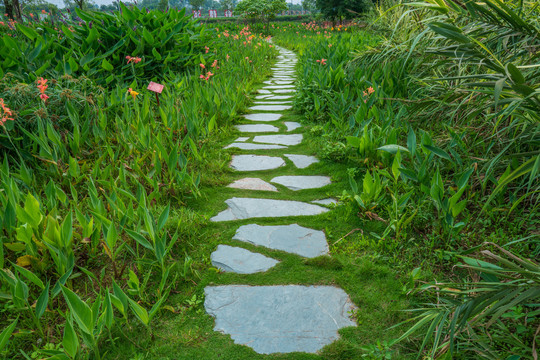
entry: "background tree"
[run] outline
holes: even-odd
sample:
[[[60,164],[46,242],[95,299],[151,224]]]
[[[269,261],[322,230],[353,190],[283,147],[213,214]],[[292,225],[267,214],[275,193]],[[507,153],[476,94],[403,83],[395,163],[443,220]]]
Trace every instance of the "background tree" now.
[[[189,4],[190,4],[193,10],[200,10],[203,5],[205,0],[189,0]]]
[[[232,10],[233,8],[233,0],[222,0],[220,1],[221,9],[225,11],[226,10]]]
[[[316,1],[317,0],[302,0],[302,8],[307,11],[311,11],[315,10],[317,6]]]
[[[343,18],[352,18],[356,16],[360,13],[366,12],[372,5],[371,1],[363,0],[316,0],[317,6],[321,12],[326,18],[330,19],[335,22],[337,18],[341,21]]]
[[[289,9],[285,0],[241,0],[237,5],[235,9],[235,13],[247,19],[250,19],[253,23],[258,22],[268,22],[275,17],[277,13]]]
[[[157,9],[160,11],[166,11],[169,6],[169,1],[167,0],[159,0],[158,2]]]
[[[19,21],[23,20],[22,19],[22,14],[21,5],[19,1],[20,0],[4,0],[3,2],[5,13],[9,19],[15,19]]]

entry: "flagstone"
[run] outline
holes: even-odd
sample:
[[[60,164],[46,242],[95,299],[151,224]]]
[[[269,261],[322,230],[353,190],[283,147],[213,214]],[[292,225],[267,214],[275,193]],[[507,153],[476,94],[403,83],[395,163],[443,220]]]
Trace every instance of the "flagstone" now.
[[[225,149],[232,148],[237,148],[243,150],[267,150],[282,149],[286,148],[288,147],[279,145],[261,144],[245,143],[241,142],[235,142],[223,148]]]
[[[235,198],[237,197],[226,200],[225,203],[230,207],[210,219],[211,221],[216,222],[237,220],[255,218],[271,217],[308,216],[319,215],[330,210],[317,205],[297,201],[249,198]]]
[[[239,137],[234,141],[237,142],[244,142],[248,140],[250,138],[248,137]]]
[[[268,94],[272,93],[268,90],[262,89],[257,90],[258,93],[263,94]]]
[[[217,249],[211,255],[211,261],[214,267],[218,268],[226,272],[232,272],[242,274],[248,274],[266,271],[280,262],[261,254],[255,253],[242,248],[225,245],[218,245]]]
[[[324,199],[312,201],[310,202],[313,203],[323,205],[335,205],[339,202],[336,199],[332,198],[326,198],[328,199]]]
[[[253,114],[249,114],[243,115],[246,120],[267,122],[279,120],[282,116],[282,114],[272,113],[255,113]]]
[[[258,143],[264,143],[275,144],[286,145],[290,146],[297,145],[301,143],[303,139],[303,134],[290,134],[288,135],[280,134],[278,135],[260,135],[254,137],[253,142]]]
[[[295,88],[295,86],[293,85],[268,85],[263,88],[268,89],[282,89]]]
[[[269,105],[281,105],[292,104],[292,101],[255,101],[254,104]]]
[[[296,254],[304,257],[311,258],[323,255],[328,254],[329,250],[325,235],[323,231],[303,227],[297,224],[284,225],[264,226],[256,224],[250,224],[239,227],[233,239],[264,247],[271,249],[284,251],[290,253]]]
[[[285,165],[284,160],[280,157],[275,157],[263,155],[253,155],[233,155],[230,167],[235,170],[240,171],[257,171],[275,169]]]
[[[284,124],[287,128],[287,130],[288,132],[293,131],[296,129],[301,127],[301,124],[297,122],[284,122]]]
[[[279,132],[279,128],[276,127],[272,125],[262,124],[248,124],[246,125],[235,125],[236,128],[241,132]]]
[[[257,178],[244,178],[235,181],[227,186],[231,188],[250,190],[265,191],[269,191],[278,192],[277,188],[269,183],[261,179]]]
[[[299,352],[315,353],[339,338],[339,329],[356,325],[350,314],[356,309],[349,297],[342,289],[331,286],[313,286],[291,285],[263,286],[233,285],[205,287],[205,305],[206,312],[215,318],[214,330],[230,335],[235,343],[250,346],[256,353],[263,354]]]
[[[292,108],[292,106],[290,105],[256,105],[251,107],[248,109],[255,111],[282,111],[287,110]]]
[[[285,93],[292,93],[296,91],[295,89],[276,89],[278,90],[273,90],[273,92],[278,94]]]
[[[330,177],[326,176],[279,176],[272,179],[271,182],[279,184],[284,186],[294,191],[309,189],[320,188],[331,184]]]
[[[284,154],[288,159],[292,161],[295,166],[300,169],[302,169],[306,168],[312,164],[315,163],[319,162],[319,161],[316,157],[312,156],[303,155],[291,154]]]

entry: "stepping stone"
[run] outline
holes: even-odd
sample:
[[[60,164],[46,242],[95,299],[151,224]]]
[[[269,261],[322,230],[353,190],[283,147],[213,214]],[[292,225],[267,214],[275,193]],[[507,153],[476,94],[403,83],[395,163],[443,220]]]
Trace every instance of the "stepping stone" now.
[[[264,99],[272,97],[274,95],[270,95],[266,94],[267,95],[258,95],[254,98],[257,99]]]
[[[236,125],[235,127],[241,132],[279,132],[279,128],[276,127],[271,125],[263,124],[249,124],[247,125]]]
[[[288,159],[292,161],[295,166],[300,169],[302,169],[306,168],[312,164],[315,163],[319,162],[319,161],[316,157],[312,156],[302,155],[288,154],[284,154]]]
[[[297,145],[301,143],[303,139],[303,134],[291,134],[289,135],[262,135],[254,137],[253,142],[260,143],[278,144],[283,145]]]
[[[305,216],[309,216],[321,214],[329,211],[328,209],[320,206],[297,201],[267,199],[249,198],[238,198],[234,197],[225,201],[229,208],[221,212],[209,220],[215,222],[237,220],[253,218],[270,217]]]
[[[211,261],[214,266],[226,272],[232,272],[242,274],[248,274],[267,271],[269,269],[275,266],[279,261],[265,256],[261,254],[255,253],[242,248],[223,245],[218,245],[218,249],[211,254]]]
[[[276,187],[261,179],[257,178],[245,178],[234,181],[227,187],[233,188],[249,190],[267,191],[271,191],[276,192],[278,191]]]
[[[311,201],[311,203],[314,203],[322,205],[335,205],[339,202],[335,199],[331,198],[326,198],[328,199],[323,199],[319,200]]]
[[[291,95],[271,95],[266,98],[265,101],[270,100],[282,100],[291,99],[294,97]]]
[[[330,177],[326,176],[279,176],[272,179],[271,182],[279,184],[284,186],[294,191],[309,189],[320,188],[331,184]]]
[[[266,286],[226,285],[224,286],[209,286],[205,288],[205,305],[206,312],[215,318],[214,330],[222,333],[229,334],[236,344],[247,345],[260,354],[300,352],[315,353],[339,338],[338,329],[356,325],[349,315],[356,308],[348,296],[342,289],[331,286],[312,286],[290,285]]]
[[[295,86],[293,85],[269,85],[264,87],[266,88],[264,89],[282,89],[295,88]]]
[[[256,121],[260,121],[264,122],[275,121],[281,118],[283,114],[267,113],[258,113],[256,114],[251,114],[243,115],[247,120]]]
[[[265,150],[282,149],[286,148],[286,146],[276,145],[260,144],[246,143],[239,142],[235,142],[223,148],[225,149],[232,148],[237,148],[243,150]]]
[[[256,101],[253,103],[257,104],[268,105],[281,105],[290,104],[293,102],[291,101]]]
[[[297,122],[284,122],[285,126],[287,127],[287,131],[289,132],[301,127],[301,124]]]
[[[295,89],[277,89],[279,90],[275,90],[272,92],[280,94],[283,93],[292,93],[296,91]]]
[[[257,105],[249,108],[250,110],[257,111],[282,111],[287,110],[292,108],[292,106],[290,105]]]
[[[272,93],[268,90],[262,89],[260,89],[256,91],[260,94],[268,94]]]
[[[283,81],[278,80],[274,81],[275,84],[282,85],[286,85],[291,84],[293,83],[292,79],[291,81]]]
[[[274,157],[262,155],[233,155],[230,167],[235,170],[240,171],[258,171],[274,169],[286,165],[283,159],[279,157]]]
[[[233,239],[268,248],[287,252],[310,258],[328,254],[329,250],[324,232],[300,226],[298,224],[271,226],[263,226],[255,224],[250,224],[239,227]]]
[[[250,138],[248,137],[240,137],[236,139],[235,142],[244,142],[248,140]]]

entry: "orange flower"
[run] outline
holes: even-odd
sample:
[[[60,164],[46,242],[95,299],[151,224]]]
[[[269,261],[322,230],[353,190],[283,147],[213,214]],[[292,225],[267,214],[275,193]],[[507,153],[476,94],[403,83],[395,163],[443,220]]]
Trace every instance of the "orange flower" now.
[[[5,122],[9,120],[11,121],[15,120],[10,116],[12,116],[12,112],[11,109],[5,106],[4,99],[2,98],[0,98],[0,105],[2,112],[0,119],[0,126],[2,126],[6,123]]]
[[[45,104],[46,102],[49,97],[48,95],[47,97],[47,95],[43,93],[41,94],[40,95],[41,100],[45,101],[44,102]]]
[[[367,90],[368,93],[371,94],[375,92],[375,89],[374,91],[373,87],[370,86]]]
[[[139,96],[139,93],[133,90],[131,89],[133,88],[129,88],[128,90],[129,96],[130,94],[133,98],[134,100],[138,94]]]

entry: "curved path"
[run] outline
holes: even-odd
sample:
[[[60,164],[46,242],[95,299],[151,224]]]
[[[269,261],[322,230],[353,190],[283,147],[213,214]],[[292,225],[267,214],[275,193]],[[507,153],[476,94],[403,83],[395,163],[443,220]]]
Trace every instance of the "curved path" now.
[[[280,200],[257,198],[257,191],[279,191],[272,183],[284,186],[293,191],[321,188],[331,183],[330,178],[323,174],[296,176],[278,176],[267,182],[257,177],[257,171],[266,171],[286,166],[285,157],[298,169],[307,168],[318,160],[311,156],[289,153],[288,147],[300,144],[303,139],[300,123],[288,121],[282,112],[291,108],[294,90],[296,56],[293,52],[277,47],[280,52],[279,59],[273,70],[273,75],[255,98],[255,105],[249,108],[254,112],[244,116],[249,123],[236,126],[243,135],[227,147],[248,150],[278,149],[283,152],[282,156],[269,156],[256,154],[234,155],[230,167],[236,171],[244,173],[245,177],[232,183],[229,187],[244,189],[246,197],[237,197],[226,200],[228,208],[212,218],[214,222],[230,221],[233,227],[235,220],[253,219],[253,223],[238,227],[233,239],[238,241],[239,246],[220,245],[211,255],[212,264],[224,271],[246,274],[266,271],[278,264],[278,260],[241,248],[242,242],[290,253],[309,258],[328,254],[328,245],[323,231],[303,227],[293,223],[273,226],[257,225],[257,218],[311,216],[330,211],[326,206],[333,202],[329,199],[309,203],[287,199]],[[279,285],[273,286],[223,285],[205,287],[205,310],[215,318],[215,330],[229,335],[238,344],[246,345],[262,354],[296,352],[316,352],[339,337],[338,329],[356,325],[350,316],[354,306],[345,292],[337,287],[326,286]]]

